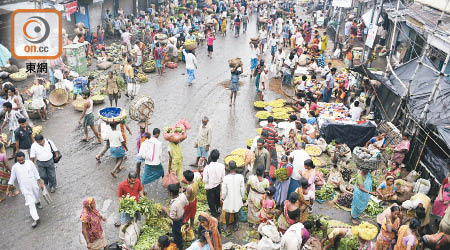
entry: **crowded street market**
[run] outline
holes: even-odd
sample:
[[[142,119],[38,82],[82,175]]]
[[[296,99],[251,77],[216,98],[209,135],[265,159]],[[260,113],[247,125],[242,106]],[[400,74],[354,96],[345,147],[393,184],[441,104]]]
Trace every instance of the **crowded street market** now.
[[[254,0],[72,1],[13,1],[0,5],[0,20],[20,8],[53,9],[62,15],[62,53],[54,59],[17,59],[9,31],[1,26],[0,53],[1,102],[0,171],[0,221],[3,226],[0,244],[5,249],[36,249],[219,250],[223,249],[276,250],[381,250],[450,249],[450,69],[447,65],[450,55],[450,21],[449,0],[437,1]],[[411,23],[422,25],[422,33],[414,31]],[[38,37],[42,25],[33,29]]]

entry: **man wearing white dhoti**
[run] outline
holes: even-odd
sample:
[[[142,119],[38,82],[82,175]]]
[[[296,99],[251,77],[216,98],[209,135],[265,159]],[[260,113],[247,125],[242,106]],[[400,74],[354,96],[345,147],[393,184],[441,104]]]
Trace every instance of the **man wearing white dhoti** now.
[[[17,163],[12,166],[10,179],[9,179],[7,191],[7,195],[9,194],[9,190],[14,183],[17,178],[21,192],[25,198],[25,205],[29,207],[30,214],[33,219],[32,227],[35,228],[39,223],[39,217],[37,211],[35,207],[42,208],[39,198],[39,187],[43,190],[44,185],[40,177],[37,169],[33,162],[29,160],[25,160],[25,154],[19,151],[16,155],[17,159]]]

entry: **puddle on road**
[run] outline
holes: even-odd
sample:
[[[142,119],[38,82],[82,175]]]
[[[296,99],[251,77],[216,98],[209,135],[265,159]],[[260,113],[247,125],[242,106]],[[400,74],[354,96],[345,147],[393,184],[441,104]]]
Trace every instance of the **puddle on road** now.
[[[221,85],[227,89],[229,89],[230,88],[231,80],[227,80],[223,81],[217,84]],[[245,82],[239,81],[239,87],[241,87],[244,83]]]

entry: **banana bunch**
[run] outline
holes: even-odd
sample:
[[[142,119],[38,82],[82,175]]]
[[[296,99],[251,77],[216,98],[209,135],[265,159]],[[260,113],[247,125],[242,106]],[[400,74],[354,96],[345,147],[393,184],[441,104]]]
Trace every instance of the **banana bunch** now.
[[[138,78],[140,83],[146,83],[148,80],[148,78],[146,74],[142,73],[138,73],[137,75],[137,79]]]
[[[275,170],[275,175],[277,179],[277,180],[282,181],[284,181],[288,179],[289,178],[287,168],[280,168]]]
[[[156,61],[154,60],[146,60],[148,61],[144,62],[143,69],[145,71],[152,71],[156,69]]]
[[[244,165],[244,158],[243,156],[235,155],[230,155],[226,157],[225,158],[225,164],[228,165],[231,160],[235,161],[236,162],[236,166],[239,167],[245,166]]]

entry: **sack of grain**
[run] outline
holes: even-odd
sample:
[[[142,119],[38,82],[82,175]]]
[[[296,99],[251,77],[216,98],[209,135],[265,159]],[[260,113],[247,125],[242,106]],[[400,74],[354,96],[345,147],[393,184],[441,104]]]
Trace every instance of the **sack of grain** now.
[[[112,62],[106,61],[100,63],[97,63],[96,67],[99,69],[104,70],[105,70],[111,67],[112,66]]]

